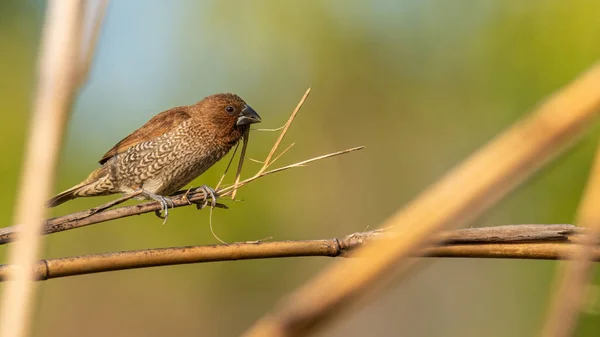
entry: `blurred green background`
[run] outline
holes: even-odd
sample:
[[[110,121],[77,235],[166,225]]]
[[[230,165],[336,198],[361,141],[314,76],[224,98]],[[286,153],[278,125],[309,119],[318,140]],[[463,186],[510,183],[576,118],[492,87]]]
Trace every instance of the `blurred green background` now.
[[[264,118],[260,127],[280,127],[308,86],[314,90],[288,135],[286,143],[297,142],[281,164],[357,145],[367,145],[365,150],[259,180],[239,191],[242,202],[228,202],[230,210],[216,210],[213,220],[216,233],[228,242],[254,240],[271,236],[276,240],[331,238],[374,227],[484,143],[525,114],[540,101],[595,62],[600,54],[600,1],[529,0],[433,1],[162,1],[124,0],[111,2],[89,82],[75,103],[61,158],[56,192],[81,181],[111,146],[159,112],[174,106],[191,104],[214,92],[237,92]],[[40,282],[33,336],[236,336],[286,295],[333,261],[327,258],[297,258],[190,265],[106,273]],[[548,308],[556,262],[468,259],[432,259],[414,275],[320,334],[329,336],[533,336],[539,331]],[[0,2],[0,127],[2,160],[0,166],[0,219],[3,225],[10,225],[33,93],[36,57],[46,2],[9,0]],[[208,213],[190,207],[174,210],[165,226],[151,214],[110,222],[46,237],[44,257],[58,257],[136,249],[216,243],[208,228]],[[583,190],[599,132],[597,126],[578,145],[479,220],[474,226],[522,223],[572,223]],[[577,336],[597,336],[600,326],[598,292],[596,287],[579,325]],[[254,131],[247,156],[263,159],[277,134]],[[85,209],[112,198],[77,199],[51,211],[54,216]],[[224,168],[225,160],[193,183],[215,185]],[[260,165],[246,160],[244,176],[253,173]],[[0,261],[6,262],[6,246],[1,246]]]

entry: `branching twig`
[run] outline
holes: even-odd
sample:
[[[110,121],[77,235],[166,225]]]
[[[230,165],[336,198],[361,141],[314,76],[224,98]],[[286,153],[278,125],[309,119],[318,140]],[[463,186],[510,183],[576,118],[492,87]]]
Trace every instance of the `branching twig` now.
[[[366,148],[363,146],[356,147],[331,153],[306,160],[274,169],[262,172],[244,180],[233,186],[229,186],[224,188],[219,191],[219,196],[225,196],[230,194],[234,188],[239,188],[255,180],[271,174],[287,170],[292,168],[301,167],[313,162],[333,157],[360,150]]]
[[[303,96],[290,116],[288,120],[284,126],[279,136],[268,155],[264,162],[263,166],[258,172],[255,176],[259,176],[268,169],[271,164],[271,160],[273,156],[277,150],[288,130],[307,98],[310,93],[311,89],[309,87]]]
[[[236,172],[235,181],[233,186],[237,186],[241,178],[241,174],[244,160],[246,155],[246,151],[249,140],[249,135],[250,133],[248,129],[244,134],[243,139],[243,143],[238,165]],[[237,188],[234,188],[231,195],[231,199],[235,199]]]
[[[274,162],[277,159],[286,152],[289,148],[283,151],[275,160],[271,161],[274,155],[281,143],[287,132],[289,128],[293,122],[296,116],[304,104],[311,90],[309,87],[293,111],[288,120],[283,126],[278,138],[275,142],[266,158],[263,163],[263,166],[259,170],[252,178],[256,178],[266,171]],[[235,199],[237,188],[244,185],[239,185],[242,163],[245,156],[245,152],[249,131],[244,138],[244,144],[240,158],[240,162],[238,166],[238,171],[236,175],[235,182],[233,186],[231,186],[231,191],[227,194],[230,194],[232,199]]]
[[[208,262],[305,256],[325,256],[332,257],[345,256],[350,251],[360,246],[368,240],[388,240],[397,234],[387,231],[371,231],[348,235],[342,238],[302,241],[236,243],[228,245],[193,246],[153,249],[42,260],[36,265],[35,272],[39,280],[94,273],[159,266]],[[522,259],[558,259],[566,252],[572,251],[574,246],[572,242],[578,240],[581,233],[578,228],[571,225],[514,225],[480,228],[473,228],[443,233],[437,238],[438,246],[425,249],[418,254],[422,256],[439,257],[517,258]],[[10,266],[0,264],[0,281],[10,270]],[[600,259],[600,247],[596,247],[594,253],[595,259]]]
[[[147,202],[141,204],[110,209],[106,209],[105,205],[99,206],[88,210],[54,218],[47,220],[44,227],[44,234],[50,234],[126,217],[157,211],[161,209],[160,203],[155,202]],[[364,147],[353,148],[328,154],[270,170],[246,179],[238,183],[237,186],[239,188],[255,180],[265,176],[292,168],[299,167],[320,160],[336,156],[363,149]],[[172,200],[175,208],[185,206],[189,206],[191,202],[195,204],[204,204],[205,198],[203,191],[187,193],[187,200],[180,197],[174,197]],[[15,226],[0,228],[0,244],[5,244],[13,240],[17,234]],[[222,197],[230,194],[234,186],[228,186],[217,191]],[[106,204],[111,207],[114,206],[114,200]],[[219,203],[217,207],[224,208],[228,207]],[[187,191],[180,191],[180,196]]]
[[[219,190],[219,189],[225,178],[227,174],[239,147],[239,142],[235,147],[231,157],[223,173],[216,186],[215,185],[215,190]]]

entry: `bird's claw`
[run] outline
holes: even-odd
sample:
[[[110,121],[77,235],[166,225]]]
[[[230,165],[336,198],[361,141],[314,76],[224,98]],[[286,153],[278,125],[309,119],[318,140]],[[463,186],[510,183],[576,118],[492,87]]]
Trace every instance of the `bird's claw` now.
[[[174,202],[169,198],[159,195],[151,193],[146,193],[147,196],[156,201],[160,203],[161,207],[161,209],[155,211],[155,215],[160,218],[164,220],[162,224],[165,224],[168,218],[168,210],[169,206],[172,208],[176,207],[175,206]],[[164,215],[161,213],[164,212]]]
[[[201,186],[196,188],[191,188],[186,191],[181,198],[183,200],[191,204],[192,202],[188,199],[187,195],[192,192],[202,191],[204,195],[204,201],[201,203],[196,203],[198,209],[202,209],[208,205],[208,199],[210,196],[211,202],[211,207],[217,207],[217,200],[218,194],[215,190],[210,187],[206,185]],[[164,196],[152,193],[145,191],[141,192],[146,196],[160,203],[161,207],[160,209],[155,211],[155,215],[160,218],[164,220],[163,225],[167,221],[169,213],[168,211],[169,207],[174,208],[175,205],[172,199]]]
[[[196,208],[201,209],[207,206],[208,202],[208,198],[210,195],[211,201],[211,206],[212,208],[216,207],[218,194],[214,189],[206,185],[203,185],[197,188],[204,192],[204,201],[201,206],[199,203]]]
[[[218,193],[212,188],[206,185],[202,185],[201,187],[191,188],[186,191],[181,198],[189,204],[193,203],[186,197],[190,193],[194,193],[202,191],[204,195],[204,201],[201,203],[196,202],[197,209],[201,209],[207,206],[209,197],[210,197],[211,201],[211,207],[216,207],[217,203]]]

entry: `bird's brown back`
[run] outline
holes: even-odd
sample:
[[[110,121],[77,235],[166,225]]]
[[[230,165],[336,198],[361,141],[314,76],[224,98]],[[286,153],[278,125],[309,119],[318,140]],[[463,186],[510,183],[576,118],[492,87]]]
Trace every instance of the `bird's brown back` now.
[[[191,118],[188,112],[188,107],[176,107],[162,112],[155,116],[141,127],[116,144],[100,159],[99,163],[104,164],[110,158],[126,151],[130,148],[140,143],[150,141],[172,130],[185,121]]]

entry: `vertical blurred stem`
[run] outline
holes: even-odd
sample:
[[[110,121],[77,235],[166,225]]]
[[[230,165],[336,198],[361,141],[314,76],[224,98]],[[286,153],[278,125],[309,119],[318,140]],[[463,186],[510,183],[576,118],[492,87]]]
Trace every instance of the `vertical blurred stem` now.
[[[0,337],[19,337],[28,335],[34,289],[33,269],[41,247],[41,234],[43,220],[46,212],[44,204],[52,189],[59,151],[69,111],[78,88],[88,70],[97,37],[96,32],[92,31],[91,40],[86,47],[88,52],[80,50],[83,35],[84,7],[85,2],[80,0],[49,0],[40,51],[36,95],[34,101],[26,152],[16,206],[14,221],[17,227],[17,240],[9,249],[9,263],[18,267],[10,277],[3,294],[0,305]],[[100,2],[98,20],[100,20],[107,2]],[[98,21],[92,30],[98,30],[102,21]]]
[[[580,245],[576,246],[574,252],[568,257],[571,261],[560,267],[563,276],[559,281],[542,334],[545,337],[565,337],[574,335],[579,313],[584,302],[586,290],[592,273],[594,261],[594,254],[593,247],[597,244],[600,237],[600,198],[600,142],[596,152],[595,162],[592,168],[584,196],[580,205],[579,216],[577,223],[587,228],[586,235],[582,237]]]
[[[80,88],[84,85],[89,75],[89,70],[93,61],[102,26],[108,5],[108,0],[98,0],[97,6],[91,11],[92,15],[91,26],[87,35],[82,37],[80,41],[86,44],[81,46],[81,50],[77,72],[77,80],[76,85]],[[85,6],[89,9],[91,6]]]

